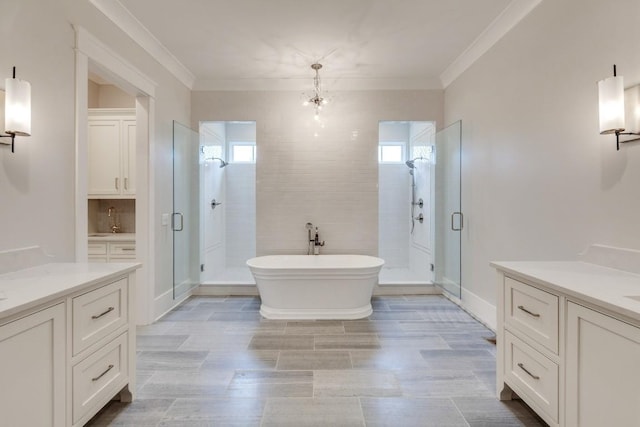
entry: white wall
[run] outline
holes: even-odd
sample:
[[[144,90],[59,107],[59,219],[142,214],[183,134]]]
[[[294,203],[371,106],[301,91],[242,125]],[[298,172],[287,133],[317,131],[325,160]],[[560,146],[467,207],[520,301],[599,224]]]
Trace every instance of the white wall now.
[[[306,253],[307,247],[305,224],[311,222],[318,226],[321,238],[327,242],[323,253],[358,253],[376,255],[378,243],[378,166],[377,162],[378,124],[379,120],[434,120],[442,124],[442,91],[355,91],[334,93],[334,102],[323,111],[324,129],[315,129],[312,111],[301,106],[299,92],[241,92],[223,91],[213,92],[197,91],[192,93],[192,119],[194,123],[206,120],[255,120],[257,124],[257,147],[258,153],[256,169],[257,195],[257,235],[256,250],[258,255],[278,253]]]
[[[226,222],[226,267],[237,268],[246,268],[246,260],[256,256],[256,164],[245,164],[233,163],[225,167],[226,181],[226,204],[225,208]]]
[[[89,98],[88,102],[89,108],[135,108],[135,97],[125,92],[114,85],[110,84],[98,84],[92,81],[89,81]]]
[[[155,214],[155,277],[156,295],[171,289],[171,243],[169,229],[160,224],[160,214],[171,210],[171,177],[171,139],[172,119],[189,123],[190,111],[190,91],[163,68],[89,3],[84,1],[67,0],[51,2],[39,0],[5,0],[2,5],[0,24],[0,78],[10,76],[12,66],[17,66],[17,76],[32,82],[32,137],[18,138],[15,155],[4,146],[0,147],[0,224],[3,224],[0,251],[39,244],[59,261],[73,261],[75,257],[75,221],[74,217],[75,181],[74,167],[75,159],[75,58],[74,54],[75,36],[72,24],[81,25],[117,53],[156,82],[154,139],[151,143],[152,163],[156,170],[152,184],[156,189],[152,210]]]
[[[385,268],[409,268],[409,249],[411,221],[411,178],[408,167],[404,163],[399,164],[379,164],[379,246],[378,256],[385,260]]]
[[[465,229],[463,235],[463,298],[472,301],[477,297],[489,304],[495,304],[495,276],[488,264],[490,260],[559,260],[572,259],[589,244],[596,243],[640,249],[640,191],[640,143],[628,144],[616,153],[614,137],[598,135],[598,113],[596,81],[609,76],[615,63],[627,86],[640,83],[640,54],[638,50],[640,3],[636,0],[574,0],[552,1],[546,0],[445,90],[445,118],[447,123],[462,119],[463,159],[462,209],[465,213]]]
[[[226,267],[235,268],[246,268],[246,260],[256,256],[256,164],[231,163],[225,168],[226,180],[226,204],[225,209],[226,219]],[[226,122],[226,142],[256,142],[256,123],[252,121],[248,122]],[[230,160],[231,156],[227,154],[226,160]]]
[[[225,169],[220,167],[219,160],[204,160],[201,170],[202,176],[203,199],[202,204],[203,261],[205,269],[201,276],[201,282],[210,281],[214,279],[215,274],[225,268],[226,251],[225,238],[225,208],[227,202],[225,188]],[[224,147],[225,141],[225,128],[224,123],[208,123],[200,127],[201,143],[205,146],[217,146]],[[211,203],[213,199],[222,204],[212,210]]]
[[[379,218],[378,223],[379,239],[378,256],[385,260],[385,268],[409,268],[409,254],[411,202],[411,176],[408,168],[403,161],[398,164],[379,163],[378,190],[379,188],[378,213]],[[403,143],[405,148],[405,157],[408,157],[409,135],[410,125],[408,121],[387,121],[379,123],[379,143]]]
[[[434,174],[432,169],[433,165],[428,148],[434,145],[435,128],[432,122],[411,122],[410,131],[410,145],[412,153],[414,147],[420,148],[423,154],[421,156],[429,160],[418,160],[414,161],[415,193],[415,202],[423,201],[423,206],[416,205],[412,211],[414,219],[414,229],[411,235],[410,262],[410,268],[415,275],[429,281],[433,281],[433,274],[430,267],[433,262],[433,230],[435,223],[433,201],[433,180]],[[424,219],[421,224],[416,218],[422,213]]]
[[[11,66],[17,66],[17,77],[30,81],[32,88],[32,137],[17,137],[14,155],[7,146],[0,146],[0,220],[2,235],[0,242],[0,250],[7,250],[39,244],[46,251],[64,262],[74,260],[74,170],[69,166],[74,164],[74,50],[74,33],[66,18],[66,14],[57,2],[43,2],[35,0],[9,0],[3,3],[0,26],[0,82],[11,75]],[[0,117],[4,117],[4,101],[1,101]]]

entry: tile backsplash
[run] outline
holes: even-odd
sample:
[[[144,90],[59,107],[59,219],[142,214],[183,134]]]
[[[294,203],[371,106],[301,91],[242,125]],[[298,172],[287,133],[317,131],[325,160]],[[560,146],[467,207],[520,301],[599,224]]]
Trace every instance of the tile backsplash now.
[[[106,233],[111,232],[111,228],[114,223],[120,227],[118,232],[123,233],[135,233],[135,199],[88,199],[88,233]],[[114,208],[112,211],[112,217],[108,217],[109,208]]]

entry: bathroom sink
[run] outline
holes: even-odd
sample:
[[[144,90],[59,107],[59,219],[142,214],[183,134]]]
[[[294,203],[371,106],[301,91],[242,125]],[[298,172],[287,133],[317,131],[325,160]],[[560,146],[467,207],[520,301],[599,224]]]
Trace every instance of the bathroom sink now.
[[[633,296],[624,296],[627,298],[632,299],[636,301],[640,302],[640,295],[635,295]]]

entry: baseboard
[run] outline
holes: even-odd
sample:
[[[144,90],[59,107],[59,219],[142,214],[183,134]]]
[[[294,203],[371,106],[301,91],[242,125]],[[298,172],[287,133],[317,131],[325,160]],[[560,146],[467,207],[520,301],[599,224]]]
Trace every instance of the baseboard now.
[[[187,299],[192,295],[193,291],[189,292],[185,292],[179,299],[174,300],[173,295],[173,289],[171,289],[156,297],[154,301],[154,321],[158,320],[183,302]]]
[[[497,312],[496,307],[468,290],[469,289],[461,288],[462,300],[444,291],[443,295],[463,309],[475,319],[490,329],[495,332],[497,325]]]
[[[374,287],[373,294],[375,296],[398,295],[434,295],[441,294],[441,290],[434,285],[427,285],[423,284],[419,285],[397,285],[377,285]]]
[[[202,284],[193,290],[193,295],[204,296],[258,296],[259,294],[256,285],[214,285]]]

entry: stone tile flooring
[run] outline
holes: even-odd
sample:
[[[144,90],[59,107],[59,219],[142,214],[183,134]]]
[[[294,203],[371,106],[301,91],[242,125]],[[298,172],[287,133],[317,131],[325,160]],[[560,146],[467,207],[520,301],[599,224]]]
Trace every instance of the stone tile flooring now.
[[[112,402],[87,424],[91,426],[323,426],[545,426],[521,401],[501,402],[495,398],[495,347],[484,339],[492,333],[443,296],[391,296],[373,298],[374,313],[367,319],[351,321],[274,321],[262,319],[258,312],[260,300],[253,297],[193,297],[155,324],[137,329],[137,399],[131,404]]]

